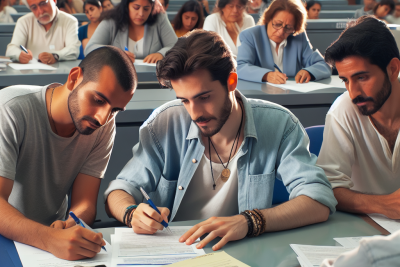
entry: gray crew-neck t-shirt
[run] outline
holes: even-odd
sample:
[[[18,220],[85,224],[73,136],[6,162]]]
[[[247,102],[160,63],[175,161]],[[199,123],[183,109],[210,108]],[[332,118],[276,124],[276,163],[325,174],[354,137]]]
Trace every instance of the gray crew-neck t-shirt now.
[[[13,187],[8,202],[28,218],[43,224],[49,225],[56,220],[64,219],[67,209],[67,194],[75,179],[79,173],[99,178],[103,178],[111,153],[115,135],[115,120],[111,121],[106,125],[98,129],[90,135],[81,135],[76,131],[73,136],[67,138],[56,135],[51,129],[47,113],[45,95],[47,89],[59,84],[53,84],[48,86],[37,86],[21,85],[13,86],[0,90],[0,176],[14,181]]]

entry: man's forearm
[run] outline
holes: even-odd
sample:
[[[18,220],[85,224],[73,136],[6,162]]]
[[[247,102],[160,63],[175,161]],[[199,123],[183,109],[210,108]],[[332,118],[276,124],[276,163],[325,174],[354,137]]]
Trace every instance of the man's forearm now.
[[[12,206],[4,199],[0,197],[0,209],[1,213],[0,220],[0,234],[7,238],[39,248],[43,250],[48,250],[46,245],[48,244],[47,240],[52,229],[34,221],[27,218],[16,209]]]
[[[128,206],[136,204],[134,198],[129,194],[122,190],[115,190],[110,193],[107,198],[106,206],[106,210],[108,214],[117,219],[118,221],[123,222],[123,219],[125,211]]]
[[[74,214],[86,223],[86,224],[91,225],[93,224],[96,216],[96,207],[92,205],[89,203],[79,203],[81,204],[75,206],[71,206],[70,210],[74,212]],[[70,217],[69,217],[66,222],[67,224],[67,228],[74,226],[76,224],[74,220]]]
[[[273,208],[261,210],[266,220],[266,232],[271,232],[278,231],[300,227],[308,225],[325,221],[328,219],[330,211],[328,207],[306,196],[302,195],[291,200]]]
[[[390,203],[385,199],[389,196],[385,195],[371,195],[359,193],[346,188],[336,188],[332,191],[334,191],[335,198],[336,198],[338,202],[337,209],[343,211],[355,213],[361,213],[365,214],[374,213],[378,213],[385,214],[384,206]]]

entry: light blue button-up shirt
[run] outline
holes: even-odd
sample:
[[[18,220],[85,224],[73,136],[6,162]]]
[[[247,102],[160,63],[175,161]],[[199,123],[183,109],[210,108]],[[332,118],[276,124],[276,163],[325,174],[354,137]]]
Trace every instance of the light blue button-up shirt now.
[[[245,111],[244,140],[238,155],[238,206],[239,212],[252,209],[264,209],[271,208],[275,178],[281,179],[290,194],[290,200],[301,195],[305,195],[321,203],[329,208],[331,213],[335,212],[336,201],[330,184],[327,179],[323,170],[315,165],[317,157],[309,152],[309,139],[304,129],[297,118],[287,109],[279,105],[267,101],[252,99],[246,99],[240,92],[236,91],[237,96],[241,97]],[[174,219],[184,195],[204,153],[205,147],[201,140],[201,131],[191,118],[180,100],[174,100],[156,109],[153,113],[141,127],[139,133],[139,143],[133,147],[133,156],[120,173],[116,180],[112,181],[105,193],[105,200],[112,190],[123,190],[132,195],[137,203],[145,201],[138,188],[143,187],[157,206],[167,207],[171,210],[170,221]],[[177,190],[180,185],[184,190]]]

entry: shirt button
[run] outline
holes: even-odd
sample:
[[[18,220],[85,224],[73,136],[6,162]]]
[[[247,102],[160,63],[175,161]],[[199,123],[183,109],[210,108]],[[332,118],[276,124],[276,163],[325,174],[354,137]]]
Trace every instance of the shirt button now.
[[[182,186],[178,186],[179,191],[180,190],[183,190],[183,187]]]
[[[194,163],[197,163],[197,160],[196,159],[192,159],[193,164]]]

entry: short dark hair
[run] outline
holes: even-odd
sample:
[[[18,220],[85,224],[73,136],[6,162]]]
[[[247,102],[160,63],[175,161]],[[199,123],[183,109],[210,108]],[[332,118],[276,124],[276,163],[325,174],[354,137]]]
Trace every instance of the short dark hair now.
[[[390,8],[390,10],[388,14],[391,14],[395,8],[395,2],[392,0],[382,0],[378,3],[377,3],[373,9],[373,11],[374,15],[379,6],[388,5]]]
[[[356,20],[349,22],[346,28],[335,42],[328,47],[325,53],[325,61],[332,66],[335,66],[335,62],[340,61],[350,56],[358,56],[369,60],[370,63],[378,66],[385,73],[387,73],[386,69],[391,60],[394,58],[400,59],[399,49],[393,35],[388,28],[385,23],[371,16],[363,16]]]
[[[168,6],[169,2],[169,0],[164,0],[164,5],[167,6]]]
[[[85,13],[85,8],[87,4],[89,4],[94,6],[98,8],[102,7],[102,5],[100,1],[98,0],[85,0],[83,4],[83,10]]]
[[[119,31],[125,29],[129,24],[130,19],[129,14],[129,5],[132,1],[133,2],[137,0],[121,0],[121,2],[113,9],[106,11],[102,13],[101,20],[106,19],[111,19],[115,21],[117,30]],[[158,15],[158,12],[157,14],[153,14],[154,4],[155,6],[155,0],[147,0],[151,5],[151,12],[148,18],[145,22],[144,24],[152,25],[156,20]]]
[[[228,45],[225,43],[220,35],[214,32],[202,30],[198,29],[178,39],[177,43],[166,54],[165,58],[157,62],[156,72],[159,83],[172,89],[171,80],[175,80],[191,74],[199,70],[204,69],[208,70],[214,82],[217,79],[222,85],[226,87],[228,78],[231,72],[236,72],[236,62]]]
[[[82,69],[83,75],[82,85],[90,81],[95,82],[98,80],[98,76],[100,72],[104,66],[108,66],[112,69],[115,76],[120,85],[123,87],[124,91],[129,91],[137,88],[137,75],[134,67],[132,62],[128,56],[120,49],[116,47],[112,46],[104,46],[90,52],[81,62],[78,66]]]
[[[178,30],[182,28],[183,25],[182,20],[182,15],[187,12],[195,12],[198,16],[198,20],[196,24],[193,29],[202,28],[203,28],[204,18],[202,7],[197,1],[190,0],[190,1],[185,2],[180,9],[172,22],[174,30]]]
[[[309,0],[311,1],[307,1],[306,4],[306,9],[307,11],[313,6],[316,4],[320,5],[321,8],[322,6],[321,2],[313,0]]]

